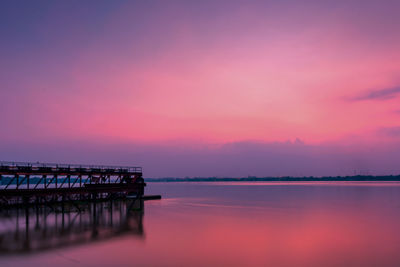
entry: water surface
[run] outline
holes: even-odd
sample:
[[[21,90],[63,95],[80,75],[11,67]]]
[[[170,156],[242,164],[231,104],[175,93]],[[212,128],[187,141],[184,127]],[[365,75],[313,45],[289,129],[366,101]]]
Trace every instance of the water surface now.
[[[46,231],[41,220],[35,223],[34,216],[27,221],[22,212],[18,220],[19,233],[14,232],[15,213],[0,218],[0,243],[4,247],[0,254],[0,266],[202,266],[400,266],[400,236],[398,229],[400,222],[400,182],[306,182],[298,183],[266,182],[256,183],[224,182],[190,183],[148,183],[147,194],[163,194],[163,200],[145,201],[144,212],[128,209],[129,204],[123,202],[98,204],[79,213],[75,212],[66,212],[62,226],[62,211],[52,212],[48,215]],[[21,248],[2,244],[6,237],[8,245],[22,239]],[[45,245],[43,235],[52,235]],[[30,235],[26,236],[24,229],[28,229]],[[79,224],[79,218],[85,223]]]

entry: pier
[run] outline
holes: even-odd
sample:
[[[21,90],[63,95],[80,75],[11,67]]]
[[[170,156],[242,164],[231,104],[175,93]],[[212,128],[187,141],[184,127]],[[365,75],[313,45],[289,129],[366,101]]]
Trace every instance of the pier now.
[[[145,184],[141,167],[90,165],[68,164],[40,163],[12,162],[0,162],[0,207],[15,205],[48,204],[58,202],[67,202],[95,200],[108,200],[128,197],[142,199],[158,199],[162,196],[145,196],[144,193]]]

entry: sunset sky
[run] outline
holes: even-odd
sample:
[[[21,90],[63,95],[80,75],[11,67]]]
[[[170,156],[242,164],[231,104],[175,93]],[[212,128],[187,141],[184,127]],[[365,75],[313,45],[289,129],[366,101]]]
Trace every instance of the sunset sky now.
[[[383,0],[379,1],[232,1],[14,1],[0,1],[0,160],[143,165],[145,177],[194,176],[344,175],[357,173],[386,174],[400,174],[400,1]]]

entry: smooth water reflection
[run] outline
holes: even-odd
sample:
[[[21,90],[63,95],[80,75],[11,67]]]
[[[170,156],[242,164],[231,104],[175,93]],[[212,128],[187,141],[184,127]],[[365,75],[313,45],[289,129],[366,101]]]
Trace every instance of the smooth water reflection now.
[[[22,208],[11,208],[0,210],[0,255],[4,255],[37,253],[58,248],[63,249],[70,246],[84,245],[100,241],[103,241],[123,235],[132,234],[138,237],[144,237],[142,220],[143,216],[143,201],[136,200],[136,202],[132,201],[127,201],[89,202],[77,204],[65,203],[63,204],[34,206]]]
[[[105,228],[98,232],[120,233],[109,238],[95,238],[96,242],[86,242],[80,245],[60,246],[52,249],[38,250],[34,253],[16,254],[3,253],[0,257],[0,266],[20,266],[28,264],[43,266],[57,265],[64,266],[217,266],[400,266],[400,235],[397,229],[400,222],[400,183],[274,183],[148,183],[147,194],[162,194],[164,198],[159,201],[149,201],[145,203],[145,216],[141,213],[138,225],[136,219],[131,221],[130,231],[120,231],[125,227],[107,228],[110,222],[108,214],[103,220]],[[86,226],[88,239],[93,240],[93,229],[88,222]],[[96,210],[108,211],[107,206]],[[78,225],[70,229],[81,229]],[[34,222],[30,226],[34,232]],[[61,232],[56,232],[55,236],[60,236]],[[82,235],[77,231],[76,238]],[[132,218],[138,218],[135,214]]]

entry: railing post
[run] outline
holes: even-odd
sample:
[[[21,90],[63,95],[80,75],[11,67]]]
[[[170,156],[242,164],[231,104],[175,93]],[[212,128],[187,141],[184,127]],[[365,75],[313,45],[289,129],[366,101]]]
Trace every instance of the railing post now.
[[[19,187],[19,176],[17,173],[16,177],[17,181],[17,185],[16,189],[20,188]]]
[[[30,181],[29,182],[30,178],[30,175],[26,175],[27,183],[27,189],[29,189]]]

